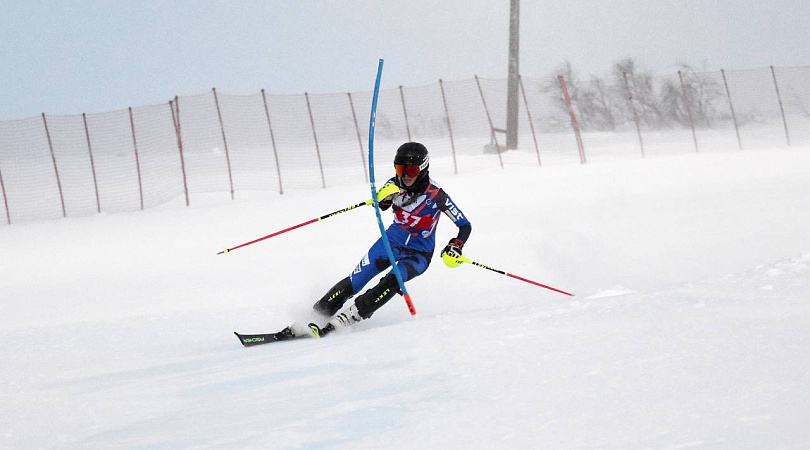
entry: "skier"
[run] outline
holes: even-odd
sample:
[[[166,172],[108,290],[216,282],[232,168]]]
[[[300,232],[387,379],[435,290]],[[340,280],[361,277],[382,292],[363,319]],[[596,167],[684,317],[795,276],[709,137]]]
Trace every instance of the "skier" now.
[[[445,191],[428,175],[429,161],[428,151],[422,143],[408,142],[398,148],[394,160],[395,174],[377,193],[386,196],[378,201],[382,211],[392,207],[395,215],[393,222],[386,232],[402,279],[406,282],[424,273],[430,263],[435,248],[435,232],[442,212],[450,218],[459,229],[456,237],[450,240],[441,253],[446,264],[452,268],[461,264],[457,259],[461,256],[463,247],[472,232],[471,224]],[[369,250],[351,274],[334,285],[313,307],[314,311],[325,319],[332,318],[324,327],[312,324],[307,328],[296,325],[285,328],[280,334],[289,339],[310,333],[317,337],[323,336],[337,329],[346,327],[370,317],[399,291],[398,283],[392,270],[383,276],[377,284],[355,299],[352,305],[336,315],[347,302],[377,275],[391,266],[381,237]]]

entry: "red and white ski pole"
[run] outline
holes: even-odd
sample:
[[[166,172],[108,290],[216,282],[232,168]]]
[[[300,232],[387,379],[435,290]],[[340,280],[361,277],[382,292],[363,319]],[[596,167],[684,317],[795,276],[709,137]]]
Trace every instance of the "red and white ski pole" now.
[[[512,274],[506,272],[498,269],[493,268],[477,262],[473,261],[465,256],[461,255],[461,256],[455,259],[460,263],[468,263],[478,267],[482,268],[513,278],[550,290],[566,295],[574,297],[574,294],[549,286]]]
[[[279,231],[273,233],[263,237],[232,247],[226,249],[217,253],[217,255],[229,252],[239,248],[259,242],[264,240],[287,232],[334,216],[354,209],[363,206],[372,204],[372,199],[342,209],[304,222]]]
[[[217,255],[229,252],[239,248],[247,246],[284,233],[337,215],[366,205],[373,205],[373,199],[369,199],[364,202],[359,203],[307,221],[245,243],[232,247],[226,249],[217,253]],[[393,184],[385,184],[378,192],[378,201],[398,192],[399,192],[399,188]]]

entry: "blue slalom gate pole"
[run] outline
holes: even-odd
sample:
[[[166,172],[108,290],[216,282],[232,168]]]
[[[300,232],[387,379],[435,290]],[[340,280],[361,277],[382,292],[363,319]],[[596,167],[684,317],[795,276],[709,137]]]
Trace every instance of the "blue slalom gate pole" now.
[[[376,111],[384,60],[379,58],[375,85],[372,102],[370,118],[368,152],[369,150],[369,177],[373,204],[374,206],[382,240],[395,276],[406,302],[412,316],[416,316],[416,311],[399,272],[382,220],[379,205],[375,183],[374,158],[373,147],[374,149],[374,134],[376,118]]]

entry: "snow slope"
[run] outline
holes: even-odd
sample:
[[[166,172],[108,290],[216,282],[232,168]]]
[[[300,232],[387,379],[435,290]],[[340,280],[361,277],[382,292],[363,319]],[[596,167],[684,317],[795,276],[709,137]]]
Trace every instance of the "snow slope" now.
[[[247,448],[388,449],[425,448],[807,448],[810,444],[810,361],[810,232],[810,148],[786,150],[685,155],[572,166],[535,167],[526,163],[465,174],[432,173],[470,218],[475,229],[464,253],[475,261],[578,294],[571,298],[472,266],[448,270],[436,257],[430,271],[408,284],[419,315],[413,320],[399,297],[351,331],[324,339],[242,348],[231,332],[273,332],[296,320],[305,320],[311,304],[356,264],[378,234],[372,208],[362,208],[225,255],[215,252],[364,200],[370,194],[366,185],[275,194],[238,193],[236,202],[219,196],[193,197],[191,208],[173,206],[142,212],[0,227],[0,357],[0,448]],[[452,238],[456,230],[445,217],[439,227],[438,243]]]

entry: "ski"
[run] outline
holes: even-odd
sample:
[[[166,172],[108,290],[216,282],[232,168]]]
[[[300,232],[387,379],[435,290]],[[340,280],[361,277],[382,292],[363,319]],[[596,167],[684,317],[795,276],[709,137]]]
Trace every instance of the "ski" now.
[[[282,341],[286,341],[307,338],[319,338],[325,335],[318,326],[314,324],[310,324],[309,329],[312,334],[308,335],[297,335],[293,334],[289,327],[277,333],[255,334],[241,334],[235,331],[234,333],[239,339],[242,345],[247,347]]]
[[[283,332],[276,333],[258,334],[240,334],[234,331],[234,333],[239,339],[243,346],[247,347],[281,341],[285,341],[300,338]]]

